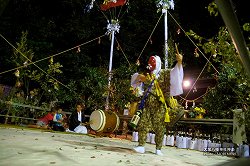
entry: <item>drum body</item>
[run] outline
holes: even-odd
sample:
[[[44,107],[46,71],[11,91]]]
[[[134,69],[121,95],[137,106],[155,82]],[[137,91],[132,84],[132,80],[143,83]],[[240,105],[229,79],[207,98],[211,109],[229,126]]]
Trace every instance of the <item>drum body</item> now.
[[[118,129],[120,122],[120,120],[118,116],[115,112],[109,111],[96,110],[92,112],[90,116],[90,127],[97,132],[110,133],[111,133]]]

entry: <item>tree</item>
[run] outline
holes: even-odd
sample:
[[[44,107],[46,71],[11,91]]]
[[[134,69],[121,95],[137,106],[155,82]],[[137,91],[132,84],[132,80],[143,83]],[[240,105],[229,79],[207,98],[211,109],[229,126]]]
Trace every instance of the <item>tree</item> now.
[[[229,33],[226,27],[221,27],[217,35],[209,39],[207,39],[198,35],[192,31],[189,32],[189,35],[198,41],[198,46],[204,50],[204,52],[212,62],[217,68],[219,72],[212,75],[217,78],[217,85],[209,90],[208,94],[204,98],[202,105],[207,111],[207,115],[211,118],[232,118],[233,114],[232,110],[237,108],[241,108],[246,114],[246,120],[244,123],[248,126],[250,126],[249,115],[250,117],[250,84],[249,79],[246,74],[239,58],[238,52],[236,50],[232,41]],[[242,26],[248,43],[249,46],[249,23],[247,23]],[[211,13],[216,13],[214,8],[210,6],[212,8],[209,8]],[[210,64],[208,70],[213,71]]]

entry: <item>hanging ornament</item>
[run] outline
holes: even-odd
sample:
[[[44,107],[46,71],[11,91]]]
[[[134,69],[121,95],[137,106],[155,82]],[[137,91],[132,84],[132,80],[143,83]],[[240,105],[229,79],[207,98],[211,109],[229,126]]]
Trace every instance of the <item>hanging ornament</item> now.
[[[84,10],[86,11],[84,12],[90,12],[90,11],[93,7],[95,0],[91,0],[90,4],[88,4]]]
[[[194,53],[194,54],[196,58],[199,57],[198,48],[195,48]]]
[[[213,54],[213,57],[216,58],[217,54],[217,53],[216,49]]]
[[[78,45],[77,49],[77,53],[80,53],[81,51],[80,47]]]
[[[139,59],[137,59],[136,64],[138,66],[140,66],[140,62]]]
[[[28,63],[28,61],[26,61],[23,63],[24,67],[27,67]]]
[[[110,37],[113,31],[119,33],[120,27],[118,19],[114,20],[116,19],[112,19],[111,22],[108,20],[107,21],[108,23],[107,28],[107,32],[104,34],[109,35],[110,35]]]
[[[193,103],[192,108],[196,107],[195,106],[195,101],[193,99]]]
[[[101,42],[101,38],[99,36],[98,40],[98,44],[102,43]]]
[[[152,39],[150,37],[150,44],[152,44]]]
[[[178,36],[181,32],[181,29],[179,27],[177,30],[177,31]]]
[[[156,2],[156,4],[157,2],[156,7],[162,10],[162,13],[166,13],[168,9],[170,9],[174,10],[174,1],[172,0],[157,0]]]
[[[49,61],[51,65],[52,63],[53,65],[53,57],[51,57]]]
[[[20,88],[22,85],[23,84],[19,81],[17,81],[15,85],[15,87]]]
[[[193,93],[197,92],[197,90],[196,86],[194,86],[193,91]]]
[[[185,105],[186,110],[188,107],[188,102],[186,100]]]
[[[16,77],[20,77],[20,71],[17,69],[14,74],[15,74]]]

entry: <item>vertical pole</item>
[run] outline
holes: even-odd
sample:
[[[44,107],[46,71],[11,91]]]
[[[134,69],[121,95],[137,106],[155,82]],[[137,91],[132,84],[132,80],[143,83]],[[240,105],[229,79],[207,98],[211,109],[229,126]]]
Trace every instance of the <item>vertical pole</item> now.
[[[167,44],[168,37],[168,33],[167,18],[167,12],[165,9],[164,16],[164,21],[165,35],[165,42],[164,46],[165,58],[165,65],[164,66],[166,70],[168,67],[168,42]]]
[[[110,51],[110,56],[109,67],[109,71],[108,75],[109,73],[108,82],[108,92],[106,100],[106,103],[105,110],[109,110],[109,97],[110,93],[109,89],[110,90],[112,75],[112,65],[113,55],[114,39],[115,32],[113,29],[112,31],[111,38],[112,36]]]
[[[220,13],[227,27],[232,39],[236,49],[237,49],[239,56],[240,59],[244,67],[246,72],[248,75],[249,78],[250,76],[250,55],[242,32],[237,18],[235,13],[233,9],[231,0],[215,0],[216,3],[218,7]]]
[[[164,66],[166,70],[168,67],[168,42],[167,44],[168,37],[168,33],[167,18],[167,10],[170,9],[174,9],[174,1],[172,0],[158,0],[158,3],[156,5],[158,9],[159,7],[164,15],[164,24],[165,36],[164,49],[165,59]]]

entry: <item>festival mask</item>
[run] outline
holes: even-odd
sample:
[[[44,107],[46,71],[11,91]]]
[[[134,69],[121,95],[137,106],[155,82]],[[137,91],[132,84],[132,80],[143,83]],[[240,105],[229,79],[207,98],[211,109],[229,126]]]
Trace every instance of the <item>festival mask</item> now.
[[[148,63],[148,64],[147,68],[151,71],[155,70],[156,66],[156,60],[155,56],[150,56]]]

